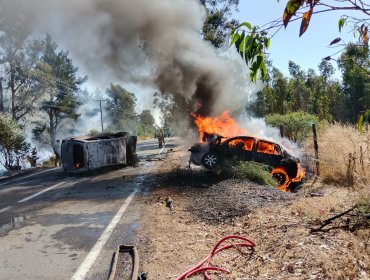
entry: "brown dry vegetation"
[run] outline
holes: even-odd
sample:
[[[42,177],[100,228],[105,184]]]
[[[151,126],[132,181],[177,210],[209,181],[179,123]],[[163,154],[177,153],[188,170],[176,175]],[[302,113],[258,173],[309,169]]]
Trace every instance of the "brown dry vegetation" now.
[[[319,158],[320,168],[320,176],[326,183],[336,183],[342,185],[367,185],[370,181],[370,130],[360,134],[355,126],[342,124],[325,124],[318,132]],[[311,170],[314,168],[315,164],[314,160],[315,156],[312,139],[308,139],[304,148],[306,156],[306,160]]]
[[[257,244],[255,252],[243,254],[235,250],[229,250],[221,254],[212,263],[233,271],[230,275],[213,273],[211,279],[339,279],[353,279],[364,280],[370,278],[370,230],[367,223],[349,228],[346,223],[353,224],[353,217],[347,216],[343,219],[339,219],[326,228],[339,227],[325,232],[310,233],[310,229],[317,229],[323,221],[354,206],[361,199],[370,197],[370,188],[362,181],[351,188],[332,184],[318,180],[314,185],[312,179],[308,180],[298,194],[280,192],[271,187],[257,185],[246,180],[221,178],[214,174],[200,171],[186,171],[187,152],[184,148],[172,154],[163,162],[161,174],[152,177],[150,190],[139,198],[145,205],[146,213],[141,222],[139,249],[142,257],[141,270],[147,272],[149,279],[174,279],[208,255],[218,240],[227,235],[236,234],[248,237]],[[339,154],[344,150],[341,145],[328,145],[326,150],[321,146],[322,155]],[[169,196],[174,200],[174,210],[170,211],[165,205],[164,199]],[[329,166],[323,165],[323,176],[334,174],[339,175]],[[346,164],[339,162],[341,172],[341,176],[346,176]],[[335,126],[330,128],[331,133],[336,129],[342,129],[348,133],[352,129]],[[310,193],[320,193],[323,197],[312,197]],[[204,279],[200,275],[191,279]],[[350,152],[350,148],[343,152]]]

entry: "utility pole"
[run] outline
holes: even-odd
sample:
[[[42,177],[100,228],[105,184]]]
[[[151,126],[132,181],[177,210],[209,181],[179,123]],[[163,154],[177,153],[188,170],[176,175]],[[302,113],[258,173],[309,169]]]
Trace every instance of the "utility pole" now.
[[[3,79],[4,78],[0,77],[0,112],[3,113],[4,111],[4,105],[3,100],[4,102],[3,92],[3,88],[2,83]]]
[[[103,117],[102,106],[102,102],[104,102],[108,100],[100,99],[100,100],[96,100],[94,101],[98,101],[100,106],[100,111],[101,123],[101,127],[102,133],[104,132]]]

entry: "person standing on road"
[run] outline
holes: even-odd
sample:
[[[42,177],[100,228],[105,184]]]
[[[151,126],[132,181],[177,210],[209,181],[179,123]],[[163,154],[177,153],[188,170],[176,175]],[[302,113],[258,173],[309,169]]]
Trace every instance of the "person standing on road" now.
[[[35,146],[32,150],[31,155],[31,161],[32,159],[31,165],[32,167],[36,167],[37,165],[37,161],[38,157],[37,154],[37,150]]]
[[[60,166],[61,164],[61,146],[59,138],[55,143],[53,149],[55,156],[55,166]]]
[[[157,135],[159,148],[163,148],[162,147],[165,142],[163,133],[160,131],[157,133]]]

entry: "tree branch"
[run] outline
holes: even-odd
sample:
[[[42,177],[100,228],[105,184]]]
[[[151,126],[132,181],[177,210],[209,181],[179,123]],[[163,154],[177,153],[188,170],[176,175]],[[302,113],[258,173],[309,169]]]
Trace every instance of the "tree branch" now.
[[[341,213],[328,219],[323,221],[322,223],[323,223],[319,228],[313,229],[310,230],[311,233],[321,231],[323,228],[324,227],[330,224],[330,223],[336,219],[341,217],[349,213],[355,209],[356,209],[356,205],[348,210]]]

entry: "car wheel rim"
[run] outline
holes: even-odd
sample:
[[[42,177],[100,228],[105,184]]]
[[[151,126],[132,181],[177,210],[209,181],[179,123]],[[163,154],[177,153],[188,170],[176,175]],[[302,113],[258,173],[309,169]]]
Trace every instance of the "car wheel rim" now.
[[[275,179],[279,184],[280,185],[281,185],[285,183],[287,179],[285,175],[281,173],[277,173],[273,175],[273,179],[274,177]]]
[[[217,160],[217,157],[215,155],[211,154],[210,155],[206,155],[206,157],[204,159],[205,164],[208,166],[212,167],[216,164]]]

